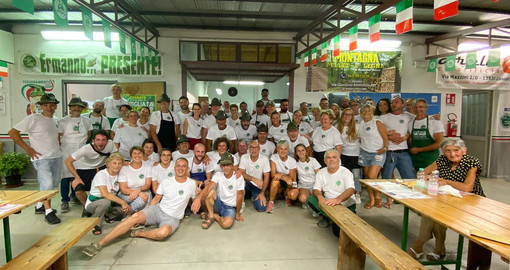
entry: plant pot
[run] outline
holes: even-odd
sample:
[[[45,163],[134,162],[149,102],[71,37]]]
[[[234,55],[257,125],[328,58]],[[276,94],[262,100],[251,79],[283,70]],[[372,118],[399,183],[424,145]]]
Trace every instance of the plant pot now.
[[[5,176],[6,183],[5,186],[7,188],[11,188],[18,187],[23,185],[23,183],[21,180],[21,175],[8,175],[10,176]]]

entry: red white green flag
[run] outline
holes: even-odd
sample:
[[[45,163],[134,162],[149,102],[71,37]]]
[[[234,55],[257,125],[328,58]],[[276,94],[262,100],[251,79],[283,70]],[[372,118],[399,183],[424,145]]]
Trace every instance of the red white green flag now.
[[[304,66],[307,67],[309,66],[309,52],[305,52],[304,57]]]
[[[324,42],[323,44],[322,42],[321,49],[321,56],[320,60],[321,62],[325,62],[327,59],[328,42]]]
[[[379,13],[380,14],[375,15],[369,19],[368,24],[369,22],[369,32],[370,42],[372,43],[380,40],[380,26],[381,14]]]
[[[0,77],[8,77],[8,64],[5,62],[0,61]]]
[[[312,60],[312,65],[316,65],[317,63],[317,49],[315,46],[312,50],[312,57],[311,62]]]
[[[446,18],[454,16],[458,14],[458,7],[459,1],[457,0],[434,0],[434,20],[438,21]]]
[[[338,57],[340,54],[340,35],[336,35],[338,36],[335,36],[333,42],[334,40],[334,52],[333,56],[336,57]]]
[[[353,51],[353,50],[357,49],[358,28],[358,26],[357,25],[349,29],[349,51]]]
[[[396,19],[396,32],[397,34],[401,34],[409,31],[412,30],[413,20],[413,1],[411,0],[403,0],[396,4],[396,12],[397,10]]]

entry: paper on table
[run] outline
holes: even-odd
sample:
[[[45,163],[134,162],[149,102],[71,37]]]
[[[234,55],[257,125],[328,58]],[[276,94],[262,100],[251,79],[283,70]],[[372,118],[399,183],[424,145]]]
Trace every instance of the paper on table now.
[[[4,205],[0,205],[0,214],[1,214],[5,213],[14,209],[22,209],[23,205],[19,204],[2,204]]]
[[[368,184],[372,186],[376,186],[391,196],[396,199],[424,199],[429,198],[431,197],[427,195],[419,192],[416,192],[403,185],[393,182],[370,182],[366,184]]]

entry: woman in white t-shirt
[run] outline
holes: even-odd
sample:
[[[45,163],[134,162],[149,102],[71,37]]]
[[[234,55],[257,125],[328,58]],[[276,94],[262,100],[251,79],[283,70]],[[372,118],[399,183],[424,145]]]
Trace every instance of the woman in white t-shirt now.
[[[359,165],[358,162],[360,151],[359,124],[357,124],[354,118],[354,112],[351,108],[347,108],[343,110],[343,111],[338,121],[338,125],[337,127],[341,134],[342,139],[342,143],[341,165],[345,167],[350,170],[353,174],[354,181],[355,187],[355,195],[356,203],[359,204],[361,203],[360,193],[361,195],[361,185],[359,181],[361,174],[361,170],[362,166]]]
[[[302,121],[302,113],[300,110],[296,110],[293,114],[293,122],[297,125],[298,125],[299,134],[302,135],[304,135],[310,141],[313,134],[313,128],[306,122]]]
[[[285,140],[280,140],[277,145],[277,154],[273,154],[270,160],[271,172],[270,195],[270,199],[265,212],[271,213],[273,212],[274,202],[277,193],[283,191],[285,196],[285,202],[287,206],[292,206],[293,201],[297,200],[299,193],[296,178],[296,160],[293,158],[288,156],[289,149],[289,143]]]
[[[190,141],[190,149],[193,150],[195,145],[199,143],[205,144],[205,139],[207,130],[204,126],[204,120],[200,117],[201,113],[201,107],[199,103],[194,103],[192,106],[192,114],[184,119],[183,128],[183,134],[187,136]]]
[[[119,128],[121,128],[126,124],[129,122],[128,115],[132,110],[132,108],[131,106],[127,104],[123,104],[122,106],[121,104],[120,111],[121,117],[116,119],[111,126],[112,127],[111,130],[110,135],[111,133],[111,138],[114,138],[115,134]]]
[[[316,107],[312,108],[312,114],[314,118],[314,120],[311,124],[312,128],[315,129],[321,126],[320,118],[321,110],[319,107]]]
[[[296,164],[298,184],[299,193],[298,198],[302,205],[303,209],[308,209],[307,199],[312,193],[315,182],[315,177],[321,166],[318,161],[314,158],[309,156],[306,148],[304,144],[298,144],[295,148],[295,157],[297,164]]]
[[[149,134],[150,128],[150,113],[151,115],[150,108],[145,106],[141,108],[139,113],[140,117],[138,120],[138,122],[139,126]]]
[[[142,145],[143,151],[143,163],[152,166],[156,163],[160,161],[160,158],[155,148],[156,147],[154,142],[150,139],[145,139]]]
[[[144,140],[148,138],[147,132],[142,129],[137,123],[138,117],[138,113],[135,111],[131,111],[128,115],[129,123],[118,129],[113,140],[118,150],[123,156],[127,160],[131,160],[130,153],[130,149],[135,146],[140,146],[143,144]]]
[[[152,178],[152,166],[143,163],[143,148],[139,146],[133,146],[130,151],[131,161],[128,165],[123,167],[119,176],[119,181],[120,191],[118,194],[119,197],[128,203],[133,212],[137,212],[145,208],[153,197],[150,190]]]
[[[317,161],[321,164],[321,167],[326,167],[324,160],[324,155],[327,150],[331,149],[335,149],[340,154],[342,150],[342,142],[340,132],[332,124],[334,117],[332,110],[325,110],[321,112],[320,117],[321,126],[316,128],[315,129],[312,136],[313,148],[313,155]]]
[[[360,122],[359,135],[361,140],[360,149],[360,154],[358,162],[359,165],[363,166],[363,174],[366,179],[377,179],[379,173],[382,167],[384,166],[389,143],[386,132],[386,127],[379,119],[375,119],[373,114],[374,110],[373,106],[367,104],[362,106],[361,111],[361,115],[364,120]],[[368,189],[370,200],[371,201],[364,205],[365,209],[370,209],[374,206],[379,208],[382,207],[382,200],[379,193],[375,192],[371,189]]]
[[[240,119],[238,111],[239,110],[237,105],[235,104],[231,104],[229,110],[230,108],[230,113],[231,113],[229,118],[227,118],[227,125],[232,126],[230,127],[235,128],[240,125]]]
[[[286,128],[287,124],[283,123],[281,123],[280,114],[276,111],[271,114],[271,125],[269,128],[268,132],[268,136],[269,140],[275,143],[279,141],[287,135],[286,132]]]
[[[218,163],[221,158],[222,155],[229,152],[230,146],[231,148],[231,143],[229,139],[225,136],[221,136],[214,141],[213,146],[213,151],[207,152],[207,158],[210,159],[213,169],[212,173],[213,175],[218,172],[222,172],[221,167]],[[237,156],[232,155],[232,156],[234,160],[234,170],[236,171],[238,170],[239,160],[235,157]]]
[[[122,199],[116,196],[119,190],[119,181],[118,183],[119,173],[123,166],[124,162],[124,158],[118,153],[112,153],[106,161],[106,169],[102,170],[97,173],[92,181],[90,192],[85,205],[85,210],[93,215],[90,216],[99,218],[99,222],[92,231],[94,235],[98,235],[102,233],[102,225],[105,218],[108,223],[113,223],[115,219],[114,216],[121,216],[121,213],[126,213],[130,211],[129,205]],[[110,208],[112,202],[121,206]],[[107,215],[109,211],[113,216]]]

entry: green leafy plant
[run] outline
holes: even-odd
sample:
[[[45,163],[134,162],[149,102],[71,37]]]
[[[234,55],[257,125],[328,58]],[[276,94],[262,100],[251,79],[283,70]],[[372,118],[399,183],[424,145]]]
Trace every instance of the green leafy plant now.
[[[0,175],[6,176],[13,175],[20,175],[29,167],[30,163],[30,159],[28,155],[15,152],[10,153],[6,153],[0,154]]]

